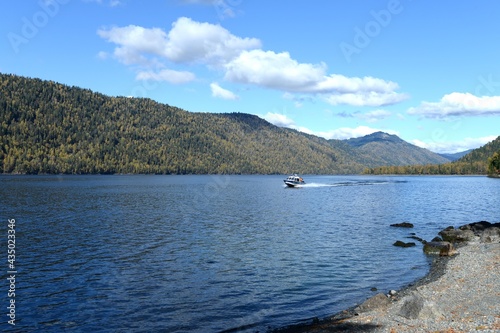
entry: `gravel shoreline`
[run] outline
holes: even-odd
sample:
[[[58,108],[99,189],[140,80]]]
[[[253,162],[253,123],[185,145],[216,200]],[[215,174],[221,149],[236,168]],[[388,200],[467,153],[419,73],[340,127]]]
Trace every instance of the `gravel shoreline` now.
[[[478,238],[456,248],[457,254],[451,257],[437,257],[433,260],[429,274],[390,297],[381,294],[373,297],[373,302],[363,308],[364,305],[346,310],[329,318],[316,320],[312,324],[292,326],[277,330],[280,333],[320,333],[343,332],[367,332],[371,333],[388,332],[438,332],[447,333],[470,332],[500,332],[500,241],[483,243]]]

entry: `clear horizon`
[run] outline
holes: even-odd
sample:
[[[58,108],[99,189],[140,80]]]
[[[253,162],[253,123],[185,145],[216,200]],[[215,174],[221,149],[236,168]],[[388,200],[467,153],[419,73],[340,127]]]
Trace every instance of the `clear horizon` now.
[[[500,3],[491,0],[478,3],[469,2],[392,0],[387,1],[318,1],[310,3],[277,1],[272,2],[236,0],[166,0],[143,3],[135,0],[41,0],[32,2],[10,2],[2,4],[0,31],[2,36],[0,72],[38,78],[89,89],[106,95],[145,97],[193,112],[240,112],[258,115],[274,124],[330,139],[345,139],[364,136],[379,131],[397,135],[405,141],[438,153],[455,153],[482,146],[499,136],[500,94],[499,44],[495,42],[500,26]]]

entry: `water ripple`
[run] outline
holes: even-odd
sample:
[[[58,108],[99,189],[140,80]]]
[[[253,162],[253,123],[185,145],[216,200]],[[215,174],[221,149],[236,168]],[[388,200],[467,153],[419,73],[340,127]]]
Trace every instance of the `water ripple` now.
[[[283,190],[281,176],[1,176],[0,201],[6,218],[16,218],[18,243],[20,318],[17,327],[26,332],[44,331],[107,332],[125,331],[146,332],[254,332],[331,314],[364,300],[374,287],[381,291],[398,288],[425,274],[429,266],[419,247],[401,250],[392,246],[393,241],[408,237],[408,231],[387,227],[392,223],[410,220],[415,226],[414,232],[424,239],[431,239],[443,226],[463,224],[478,220],[499,220],[496,203],[497,185],[486,178],[470,177],[370,177],[308,176],[306,186],[296,190]]]

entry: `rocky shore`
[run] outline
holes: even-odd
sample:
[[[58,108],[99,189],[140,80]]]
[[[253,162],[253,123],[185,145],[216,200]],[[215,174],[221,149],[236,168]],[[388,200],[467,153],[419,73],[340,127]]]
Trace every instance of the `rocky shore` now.
[[[285,328],[275,331],[281,333],[287,333],[380,332],[432,332],[447,333],[470,332],[500,332],[500,223],[491,223],[483,221],[456,228],[449,227],[441,231],[438,236],[430,242],[419,239],[423,244],[426,254],[434,257],[429,274],[414,284],[400,291],[389,291],[375,295],[356,307],[344,311],[329,318],[317,319],[306,325],[299,325]],[[399,227],[410,227],[406,224]]]

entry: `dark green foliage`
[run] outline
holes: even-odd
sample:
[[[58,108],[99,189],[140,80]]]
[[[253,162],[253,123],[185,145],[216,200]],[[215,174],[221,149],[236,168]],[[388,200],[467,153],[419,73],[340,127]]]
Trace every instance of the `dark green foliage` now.
[[[492,177],[500,177],[500,150],[496,152],[495,152],[492,157],[488,160],[488,175]]]
[[[0,172],[7,173],[91,174],[126,173],[190,174],[212,173],[241,174],[259,173],[264,174],[310,173],[319,174],[360,173],[364,166],[351,158],[349,153],[342,149],[337,149],[326,140],[292,130],[277,127],[256,116],[238,113],[226,114],[192,113],[147,99],[140,98],[110,97],[87,90],[47,81],[0,74]]]
[[[374,168],[365,170],[364,173],[369,174],[399,174],[436,175],[440,174],[445,175],[484,175],[489,174],[493,175],[494,167],[491,163],[491,161],[498,161],[498,156],[496,160],[494,154],[500,150],[500,136],[491,142],[473,151],[454,162],[437,165],[436,164],[403,166],[387,166]]]

